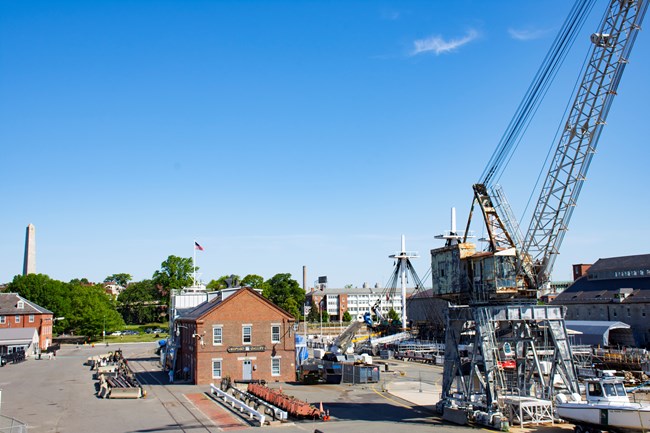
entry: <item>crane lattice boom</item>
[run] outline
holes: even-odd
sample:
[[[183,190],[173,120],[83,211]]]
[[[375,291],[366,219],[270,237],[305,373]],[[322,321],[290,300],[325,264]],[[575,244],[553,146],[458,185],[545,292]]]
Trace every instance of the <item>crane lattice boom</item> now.
[[[648,5],[647,0],[611,0],[598,33],[593,34],[591,39],[594,46],[581,83],[579,87],[535,208],[522,250],[529,255],[537,270],[537,288],[548,281],[553,264],[565,234],[589,166],[626,64]]]

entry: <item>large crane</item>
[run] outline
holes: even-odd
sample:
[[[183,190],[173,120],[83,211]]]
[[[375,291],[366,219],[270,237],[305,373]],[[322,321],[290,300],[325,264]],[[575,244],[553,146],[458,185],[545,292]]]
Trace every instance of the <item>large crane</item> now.
[[[617,94],[620,81],[648,6],[648,1],[619,0],[611,2],[599,31],[591,35],[592,53],[569,113],[531,220],[522,248],[535,267],[536,286],[540,286],[549,280],[554,261],[558,254],[589,167],[614,98]]]
[[[509,159],[567,49],[593,4],[593,0],[577,0],[575,5],[480,180],[473,188],[474,196],[465,234],[458,233],[448,238],[445,246],[431,251],[433,288],[436,295],[463,305],[449,306],[442,397],[438,407],[452,420],[457,407],[465,414],[471,414],[498,428],[506,405],[520,408],[521,398],[538,398],[536,420],[544,417],[555,393],[553,377],[561,377],[567,393],[579,392],[565,325],[563,307],[535,305],[538,292],[548,281],[608,114],[648,5],[648,0],[610,0],[597,31],[590,36],[592,48],[559,139],[526,233],[522,235],[503,191],[494,181]],[[486,229],[488,245],[486,251],[477,251],[475,244],[466,241],[475,203],[480,207]],[[472,354],[461,354],[458,347],[464,338],[473,348]]]
[[[487,233],[489,255],[484,254],[481,260],[472,252],[465,272],[469,274],[464,292],[471,300],[522,297],[535,298],[538,290],[549,281],[554,262],[558,254],[606,120],[648,5],[647,0],[610,0],[598,30],[591,35],[591,53],[567,116],[560,127],[562,131],[537,201],[527,232],[523,236],[502,189],[493,180],[510,158],[512,150],[541,97],[560,62],[558,56],[566,54],[566,47],[558,42],[568,43],[577,31],[576,20],[584,20],[585,10],[591,7],[591,0],[578,0],[572,18],[566,22],[535,80],[478,183],[473,186],[474,194],[472,209],[476,203],[481,210]],[[472,220],[472,210],[467,223],[467,234]],[[445,283],[434,279],[434,286]]]

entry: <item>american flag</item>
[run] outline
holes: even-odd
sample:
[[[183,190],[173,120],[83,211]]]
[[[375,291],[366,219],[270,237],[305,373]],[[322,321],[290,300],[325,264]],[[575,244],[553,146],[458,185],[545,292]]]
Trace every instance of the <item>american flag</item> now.
[[[204,249],[199,243],[195,241],[194,244],[195,242],[195,249],[201,251],[205,250]]]

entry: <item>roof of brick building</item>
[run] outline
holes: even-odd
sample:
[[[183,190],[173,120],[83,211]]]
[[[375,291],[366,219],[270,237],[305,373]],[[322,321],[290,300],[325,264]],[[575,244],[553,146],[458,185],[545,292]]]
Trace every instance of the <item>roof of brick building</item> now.
[[[53,314],[52,312],[24,298],[16,293],[0,293],[0,315],[27,314]],[[23,309],[18,307],[21,300],[23,303]]]

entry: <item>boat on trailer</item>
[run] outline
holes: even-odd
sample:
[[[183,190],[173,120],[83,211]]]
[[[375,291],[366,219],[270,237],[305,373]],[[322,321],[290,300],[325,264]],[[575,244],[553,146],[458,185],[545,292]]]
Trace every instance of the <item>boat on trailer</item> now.
[[[560,394],[556,395],[556,416],[575,424],[575,433],[599,433],[603,431],[622,433],[645,431],[650,430],[650,404],[633,402],[630,401],[622,381],[615,377],[603,377],[595,379],[590,379],[585,382],[586,401],[581,399],[578,394],[570,395]]]

